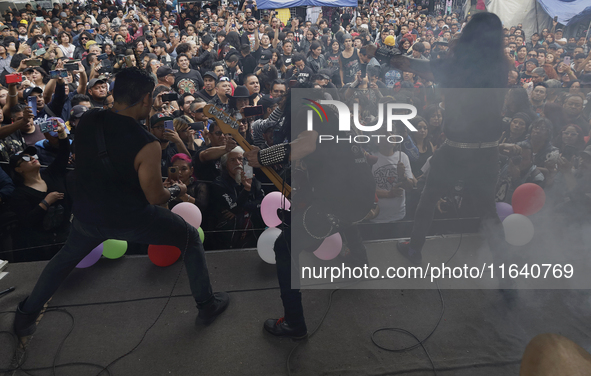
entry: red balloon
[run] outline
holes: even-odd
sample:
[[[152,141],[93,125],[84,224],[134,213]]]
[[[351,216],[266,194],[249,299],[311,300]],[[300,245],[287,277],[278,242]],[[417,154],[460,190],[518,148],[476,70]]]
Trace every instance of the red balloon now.
[[[178,260],[181,255],[181,251],[178,247],[166,245],[149,245],[148,250],[148,254],[149,258],[155,265],[163,267],[169,266],[173,264]]]
[[[521,214],[527,216],[534,214],[541,210],[545,203],[546,196],[544,190],[539,186],[533,183],[526,183],[517,187],[514,192],[512,198],[512,205],[514,213]]]

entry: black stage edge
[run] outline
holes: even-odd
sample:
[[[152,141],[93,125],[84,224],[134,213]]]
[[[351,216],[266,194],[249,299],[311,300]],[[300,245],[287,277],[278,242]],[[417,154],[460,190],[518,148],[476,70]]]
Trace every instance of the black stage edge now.
[[[214,289],[230,291],[231,305],[210,327],[195,327],[196,308],[190,294],[184,269],[169,305],[137,350],[111,367],[111,375],[286,375],[286,359],[296,343],[290,340],[271,337],[262,331],[264,319],[281,316],[282,311],[274,266],[263,263],[254,250],[244,251],[208,252],[207,259]],[[513,301],[508,302],[498,290],[442,290],[446,311],[439,327],[425,345],[440,375],[475,376],[519,375],[519,359],[527,343],[537,334],[552,332],[567,336],[587,350],[591,350],[591,329],[589,322],[591,303],[587,290],[520,290]],[[290,364],[292,375],[434,375],[429,361],[421,347],[400,354],[381,350],[372,343],[370,334],[380,327],[403,327],[422,339],[433,330],[442,310],[438,290],[339,290],[333,296],[332,306],[321,329],[310,339],[302,342],[292,355]],[[75,316],[75,327],[64,345],[57,363],[84,362],[106,365],[135,346],[162,309],[181,265],[180,261],[168,268],[157,267],[145,256],[126,256],[117,260],[102,259],[89,269],[76,269],[49,303],[50,308],[61,307]],[[47,367],[52,364],[58,347],[72,324],[68,316],[59,312],[48,312],[42,319],[35,334],[30,340],[25,368]],[[9,274],[0,281],[0,290],[15,285],[16,291],[0,298],[1,311],[12,310],[29,293],[46,262],[9,264]],[[317,326],[325,311],[331,290],[305,290],[302,295],[310,332]],[[394,332],[383,332],[376,337],[383,346],[398,348],[415,344],[411,338]],[[9,367],[12,350],[9,336],[0,333],[0,368]],[[97,375],[98,369],[86,366],[58,368],[56,375]],[[438,242],[437,250],[453,253],[458,243],[458,238],[431,240]],[[0,331],[11,330],[13,317],[13,313],[0,315]],[[477,235],[465,236],[461,248],[478,246],[482,241]],[[394,247],[393,243],[371,243],[367,245],[370,254],[375,247]],[[52,370],[30,372],[35,375],[50,375]]]

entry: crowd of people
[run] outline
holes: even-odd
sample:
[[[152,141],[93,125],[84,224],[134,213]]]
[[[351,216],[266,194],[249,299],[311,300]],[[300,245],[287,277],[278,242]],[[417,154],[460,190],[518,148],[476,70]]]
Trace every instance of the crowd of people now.
[[[70,228],[76,163],[76,126],[86,111],[95,108],[110,109],[113,105],[112,92],[118,70],[133,66],[146,70],[155,80],[152,109],[145,127],[161,142],[161,176],[185,183],[188,191],[168,204],[168,209],[183,201],[197,205],[203,213],[206,249],[252,247],[264,227],[259,208],[265,194],[277,188],[256,168],[253,178],[245,176],[242,147],[202,111],[210,103],[239,120],[239,132],[249,144],[265,149],[283,140],[277,138],[287,103],[284,99],[291,86],[302,85],[324,91],[324,97],[359,105],[359,123],[375,124],[378,106],[384,103],[410,103],[419,110],[412,122],[418,132],[408,132],[401,122],[392,134],[404,136],[404,143],[365,145],[376,183],[376,204],[365,220],[372,223],[388,223],[411,218],[434,151],[445,142],[445,106],[436,84],[412,70],[392,66],[387,59],[399,53],[421,61],[435,61],[449,54],[467,22],[456,13],[443,16],[430,15],[420,1],[403,4],[383,0],[364,3],[356,8],[322,8],[303,19],[295,14],[283,21],[273,10],[258,10],[256,0],[222,4],[185,3],[178,12],[171,4],[129,0],[124,3],[54,4],[52,9],[32,8],[6,11],[0,30],[0,122],[0,158],[4,163],[0,175],[1,225],[12,225],[13,248],[31,250],[14,254],[17,261],[51,257],[67,238]],[[503,111],[505,131],[500,135],[501,171],[497,186],[497,201],[509,202],[516,186],[530,181],[545,188],[555,210],[589,216],[591,184],[591,124],[591,40],[582,35],[566,38],[556,21],[550,29],[527,36],[520,25],[505,28],[509,86]],[[469,214],[470,205],[462,205],[462,181],[437,204],[441,216],[451,213]],[[275,165],[278,172],[289,166]],[[118,137],[127,140],[123,129]]]

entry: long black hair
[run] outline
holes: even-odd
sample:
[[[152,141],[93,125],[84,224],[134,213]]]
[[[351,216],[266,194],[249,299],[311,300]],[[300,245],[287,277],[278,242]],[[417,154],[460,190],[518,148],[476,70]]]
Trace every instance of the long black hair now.
[[[498,16],[493,13],[484,12],[475,14],[464,28],[459,39],[452,49],[452,56],[453,64],[461,74],[464,87],[507,87],[509,64],[504,52],[504,39],[502,23]]]

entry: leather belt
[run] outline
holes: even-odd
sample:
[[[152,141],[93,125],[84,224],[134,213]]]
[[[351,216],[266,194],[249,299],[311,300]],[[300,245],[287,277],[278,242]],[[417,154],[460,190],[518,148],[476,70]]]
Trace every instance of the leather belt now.
[[[452,147],[464,149],[476,149],[489,148],[498,147],[499,143],[498,141],[491,142],[471,143],[465,143],[457,142],[447,139],[443,142]]]

